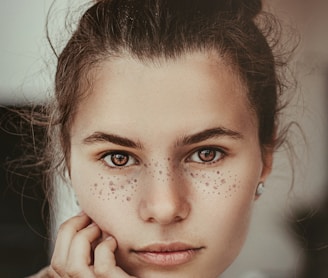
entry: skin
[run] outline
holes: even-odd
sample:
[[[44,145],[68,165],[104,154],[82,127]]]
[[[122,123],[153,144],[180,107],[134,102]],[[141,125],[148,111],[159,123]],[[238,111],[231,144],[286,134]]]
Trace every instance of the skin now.
[[[257,119],[247,100],[246,91],[238,76],[222,58],[210,52],[203,53],[193,52],[174,60],[150,62],[141,62],[127,56],[104,62],[94,71],[95,79],[90,93],[79,105],[71,130],[71,150],[70,173],[72,184],[84,213],[69,220],[60,227],[51,267],[53,273],[61,277],[83,273],[84,277],[128,277],[132,275],[143,278],[176,277],[217,277],[233,262],[243,245],[247,232],[258,183],[266,179],[271,170],[272,152],[263,153],[258,138],[258,124]],[[186,244],[197,249],[188,261],[177,265],[161,266],[144,262],[133,250],[140,250],[152,244],[178,243]]]

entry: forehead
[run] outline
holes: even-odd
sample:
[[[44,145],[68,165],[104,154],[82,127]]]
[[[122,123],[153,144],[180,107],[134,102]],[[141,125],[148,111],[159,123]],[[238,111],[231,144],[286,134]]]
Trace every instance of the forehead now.
[[[176,125],[187,128],[198,128],[197,125],[204,124],[212,125],[216,121],[231,125],[235,128],[242,128],[251,124],[256,126],[256,118],[248,103],[247,91],[239,76],[223,58],[211,53],[200,53],[196,52],[187,54],[175,59],[161,59],[149,61],[142,61],[127,56],[113,59],[102,62],[92,73],[93,78],[91,87],[86,98],[81,101],[78,107],[73,124],[73,135],[75,126],[85,130],[89,127],[124,129],[123,125],[137,127],[142,123],[144,128],[152,129],[159,125],[163,128],[172,129]]]

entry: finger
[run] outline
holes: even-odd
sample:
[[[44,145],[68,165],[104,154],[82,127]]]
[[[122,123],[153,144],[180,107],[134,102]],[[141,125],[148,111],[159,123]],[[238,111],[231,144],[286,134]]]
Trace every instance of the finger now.
[[[59,229],[57,237],[54,251],[51,262],[51,268],[60,276],[65,276],[65,268],[69,252],[69,249],[71,245],[71,242],[76,233],[87,226],[91,221],[89,217],[86,214],[83,213],[71,218],[62,224]]]
[[[95,250],[94,267],[94,272],[96,275],[96,277],[100,277],[121,278],[130,278],[133,276],[130,276],[126,273],[119,267],[116,264],[114,252],[116,250],[117,246],[116,240],[112,237],[108,237],[107,239],[102,242],[97,246]]]
[[[72,240],[72,241],[67,261],[67,272],[70,277],[94,277],[93,272],[90,267],[92,263],[92,258],[91,254],[92,250],[92,243],[96,240],[101,236],[101,231],[99,227],[94,223],[90,225],[77,233]]]
[[[42,269],[38,272],[30,276],[26,277],[27,278],[60,278],[56,272],[50,267],[52,266],[49,266]]]
[[[37,277],[38,278],[60,278],[61,276],[60,277],[54,269],[53,269],[51,265],[48,268],[46,273],[45,276]]]

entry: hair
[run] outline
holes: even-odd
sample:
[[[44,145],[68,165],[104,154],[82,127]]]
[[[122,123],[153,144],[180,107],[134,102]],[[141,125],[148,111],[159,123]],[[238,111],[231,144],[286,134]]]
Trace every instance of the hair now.
[[[61,145],[55,144],[50,144],[49,158],[53,159],[56,152],[59,159],[54,168],[65,168],[69,165],[70,155],[70,130],[76,111],[81,99],[87,95],[92,81],[91,71],[104,61],[116,57],[124,57],[129,56],[142,61],[153,61],[157,59],[176,59],[187,53],[199,51],[214,51],[228,62],[235,73],[239,75],[245,87],[250,106],[257,116],[259,128],[258,133],[260,144],[263,152],[278,146],[284,141],[284,133],[277,134],[278,114],[284,105],[281,101],[281,95],[284,88],[278,74],[278,68],[284,64],[273,54],[273,49],[276,45],[280,27],[274,17],[262,11],[261,0],[104,0],[93,2],[82,16],[75,31],[59,56],[55,80],[55,100],[51,105],[49,115],[49,134],[53,142],[60,141]]]

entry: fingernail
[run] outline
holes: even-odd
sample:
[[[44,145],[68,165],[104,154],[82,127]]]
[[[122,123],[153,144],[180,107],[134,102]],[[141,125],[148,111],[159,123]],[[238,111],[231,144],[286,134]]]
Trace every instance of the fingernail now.
[[[96,226],[96,223],[93,222],[87,226],[87,228],[91,227]]]
[[[110,240],[114,238],[112,236],[108,236],[105,240]]]

